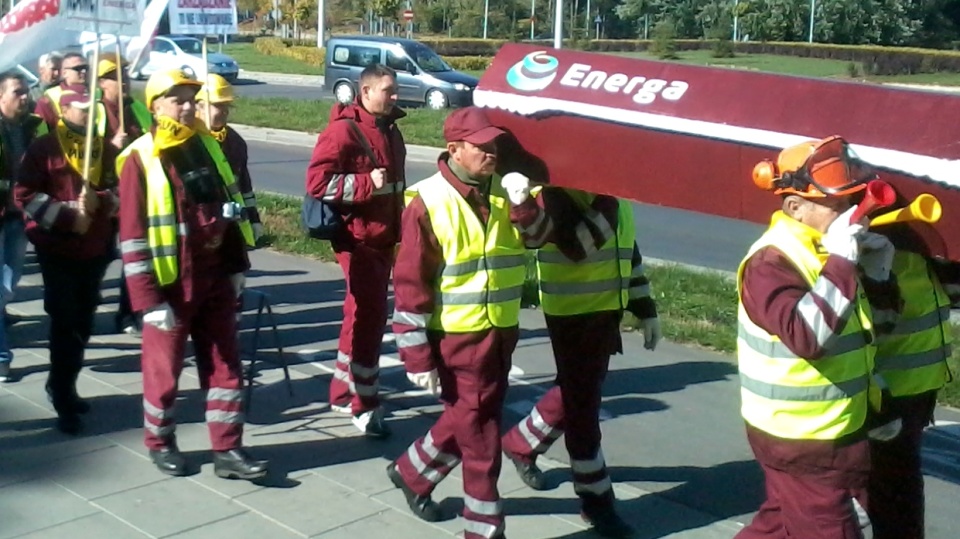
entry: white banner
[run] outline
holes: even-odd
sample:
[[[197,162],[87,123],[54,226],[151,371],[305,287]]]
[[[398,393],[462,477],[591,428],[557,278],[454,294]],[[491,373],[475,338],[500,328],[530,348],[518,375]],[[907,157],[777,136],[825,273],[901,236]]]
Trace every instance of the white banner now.
[[[238,33],[238,26],[236,0],[170,0],[169,5],[170,34],[217,35]]]
[[[92,31],[104,34],[127,36],[138,36],[140,32],[140,23],[143,17],[146,0],[62,0],[60,12],[62,18],[67,29],[77,31]]]
[[[61,49],[77,43],[79,32],[65,31],[59,11],[59,4],[50,0],[21,0],[13,9],[0,20],[0,71],[7,70],[21,63],[29,63],[28,68],[32,71],[36,72],[36,65],[32,65],[40,55],[57,49]]]

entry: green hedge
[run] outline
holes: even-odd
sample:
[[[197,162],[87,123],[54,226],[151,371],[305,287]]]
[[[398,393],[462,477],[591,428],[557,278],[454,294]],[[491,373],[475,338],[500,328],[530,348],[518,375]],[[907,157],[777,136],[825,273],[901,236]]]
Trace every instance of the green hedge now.
[[[295,59],[310,65],[317,66],[322,70],[325,65],[325,49],[300,45],[292,45],[288,43],[289,40],[273,37],[263,37],[255,39],[254,46],[257,51],[263,54],[277,56],[283,56]]]

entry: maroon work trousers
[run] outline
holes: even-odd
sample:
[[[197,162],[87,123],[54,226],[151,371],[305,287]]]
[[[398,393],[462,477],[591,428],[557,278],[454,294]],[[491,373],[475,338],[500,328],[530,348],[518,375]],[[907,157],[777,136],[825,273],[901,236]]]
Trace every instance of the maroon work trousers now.
[[[565,444],[571,460],[574,489],[588,510],[591,506],[612,504],[613,500],[612,486],[601,450],[601,432],[599,422],[602,384],[609,366],[610,355],[597,352],[591,340],[585,338],[575,345],[563,347],[554,346],[557,374],[556,385],[541,398],[530,413],[504,436],[503,448],[516,458],[528,463],[547,451],[560,435],[564,435]]]
[[[870,506],[868,511],[872,525],[874,539],[923,539],[925,510],[924,495],[924,482],[921,467],[921,447],[924,428],[932,422],[936,401],[936,390],[913,396],[892,398],[889,405],[891,413],[903,420],[902,432],[894,439],[886,442],[871,441],[871,469],[869,485]]]
[[[811,475],[795,475],[769,466],[760,461],[765,477],[766,499],[750,524],[736,535],[734,539],[862,539],[863,535],[853,502],[854,498],[864,507],[868,507],[866,488],[856,487],[843,488],[829,483]]]
[[[381,346],[388,314],[388,288],[393,259],[393,249],[373,249],[360,244],[354,244],[349,251],[338,251],[335,256],[343,271],[346,285],[346,296],[343,307],[343,321],[339,338],[336,369],[329,388],[329,403],[337,405],[350,405],[354,416],[379,407],[379,362]]]
[[[427,495],[462,461],[464,500],[465,539],[489,539],[503,533],[504,521],[497,483],[501,468],[500,426],[512,355],[518,340],[518,329],[490,329],[468,334],[448,334],[441,336],[428,332],[440,379],[444,410],[437,422],[425,436],[415,441],[397,461],[397,468],[407,485],[420,495]]]
[[[169,331],[163,331],[149,324],[144,324],[142,340],[142,366],[144,390],[144,410],[145,444],[151,450],[162,449],[173,439],[175,427],[174,408],[178,390],[178,380],[183,368],[187,337],[192,337],[201,389],[206,393],[206,418],[213,451],[227,451],[241,446],[243,426],[242,401],[242,371],[238,348],[234,290],[226,275],[218,278],[195,282],[193,288],[193,300],[189,302],[170,300],[176,319],[176,325]]]

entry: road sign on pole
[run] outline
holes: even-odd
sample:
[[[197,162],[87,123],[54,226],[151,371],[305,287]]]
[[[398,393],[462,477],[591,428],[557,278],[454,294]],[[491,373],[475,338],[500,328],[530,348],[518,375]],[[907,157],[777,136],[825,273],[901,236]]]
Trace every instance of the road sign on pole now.
[[[414,18],[414,14],[413,10],[407,9],[408,10],[404,10],[403,15],[404,20],[408,21],[412,21]]]

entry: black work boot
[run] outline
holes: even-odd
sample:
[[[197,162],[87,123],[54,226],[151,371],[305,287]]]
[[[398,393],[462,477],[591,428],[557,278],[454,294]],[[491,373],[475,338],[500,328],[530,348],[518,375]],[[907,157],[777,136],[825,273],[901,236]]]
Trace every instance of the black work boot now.
[[[521,480],[531,489],[539,491],[546,490],[546,486],[542,471],[536,465],[535,459],[529,464],[524,462],[520,459],[507,451],[504,452],[505,457],[513,463]]]
[[[439,505],[433,501],[430,495],[421,496],[416,493],[406,484],[401,475],[397,470],[395,462],[391,462],[387,467],[387,474],[392,483],[398,488],[402,490],[411,511],[419,518],[428,522],[438,522],[441,518],[441,510]]]
[[[188,474],[187,463],[186,459],[183,454],[179,450],[175,441],[171,441],[164,447],[157,450],[150,450],[149,453],[151,459],[155,466],[163,473],[173,476],[184,476]]]
[[[261,478],[267,475],[268,469],[268,461],[264,460],[255,460],[241,448],[231,450],[213,453],[214,471],[217,476],[226,479],[235,479],[252,480]]]
[[[54,406],[58,410],[63,410],[68,413],[85,414],[89,412],[91,408],[89,402],[78,395],[74,388],[67,396],[62,399],[55,399],[48,381],[45,387],[48,399]],[[63,402],[57,402],[61,400]]]
[[[621,539],[633,537],[635,530],[617,514],[612,505],[608,506],[588,508],[584,507],[581,512],[581,516],[585,522],[591,525],[596,533],[602,537],[617,539]]]
[[[61,432],[74,436],[79,434],[83,427],[82,422],[78,414],[71,411],[64,412],[58,412],[58,416],[56,424],[56,428]]]

